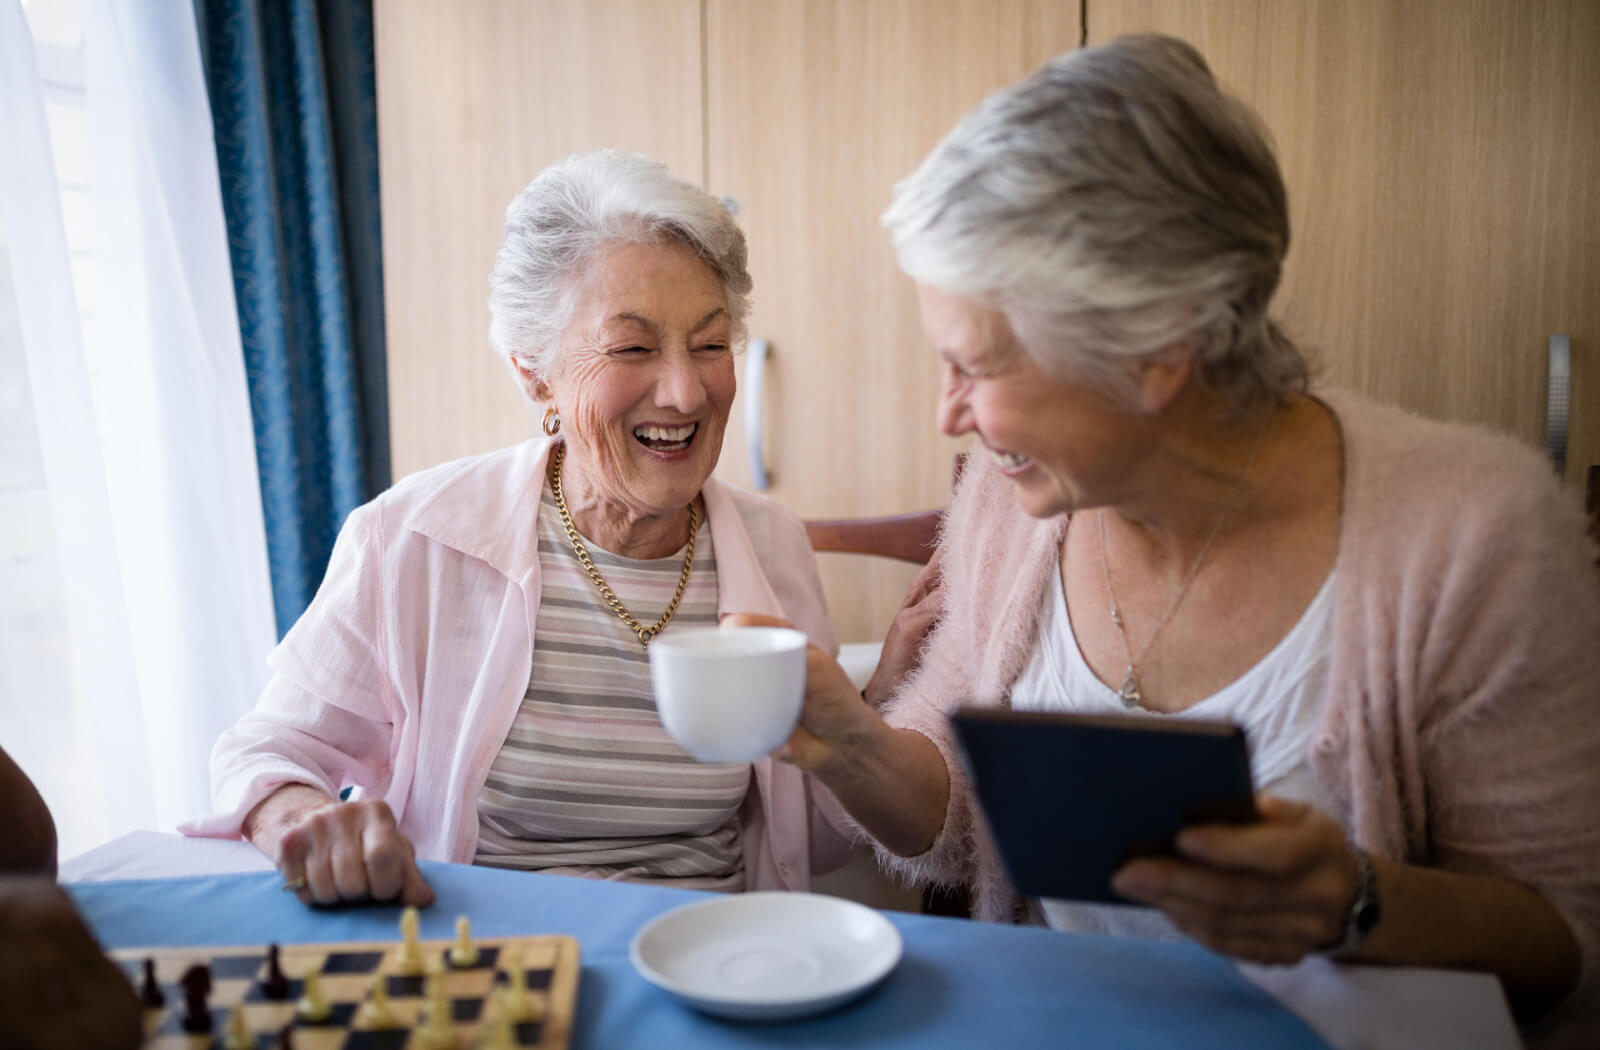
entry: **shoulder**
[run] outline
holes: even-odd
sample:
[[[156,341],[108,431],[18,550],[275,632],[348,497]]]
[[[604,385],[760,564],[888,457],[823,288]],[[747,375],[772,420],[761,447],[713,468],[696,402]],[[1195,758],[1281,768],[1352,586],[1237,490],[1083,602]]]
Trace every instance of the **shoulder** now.
[[[1344,391],[1329,391],[1321,395],[1339,419],[1345,447],[1347,480],[1367,488],[1390,488],[1394,497],[1416,492],[1418,499],[1432,503],[1448,493],[1466,494],[1493,484],[1492,493],[1541,499],[1560,490],[1553,472],[1538,452],[1507,434],[1482,425],[1436,420]]]
[[[1042,523],[1026,514],[1017,503],[1012,484],[1000,471],[990,456],[979,450],[967,454],[962,471],[941,527],[941,541],[953,546],[1000,543],[1023,537],[1039,529]]]
[[[1068,524],[1065,516],[1035,519],[1020,507],[1012,485],[989,456],[979,452],[970,453],[941,525],[939,543],[944,559],[944,573],[953,600],[986,606],[995,600],[1028,599],[1036,569],[1059,546]]]
[[[781,539],[787,542],[799,542],[809,547],[803,524],[795,514],[775,499],[711,478],[706,481],[705,489],[716,491],[726,498],[738,515],[740,522],[755,544],[758,551],[762,550],[762,540]]]
[[[387,515],[402,516],[462,486],[469,486],[476,492],[487,490],[502,490],[509,485],[520,487],[543,464],[545,453],[552,443],[546,439],[536,439],[485,453],[453,460],[414,472],[396,481],[367,505],[379,508]]]
[[[1345,439],[1345,483],[1338,562],[1341,581],[1338,628],[1360,660],[1383,664],[1385,652],[1399,654],[1385,677],[1415,671],[1426,693],[1476,693],[1490,676],[1490,665],[1520,668],[1525,685],[1541,663],[1589,663],[1593,632],[1600,628],[1600,592],[1580,508],[1539,453],[1508,436],[1483,427],[1435,421],[1344,394],[1325,399],[1339,416]]]
[[[1553,470],[1538,452],[1510,436],[1483,426],[1433,420],[1339,390],[1322,395],[1339,419],[1344,443],[1345,472],[1343,528],[1354,534],[1348,538],[1411,556],[1448,551],[1460,556],[1476,550],[1498,561],[1532,553],[1547,542],[1581,544],[1582,523],[1575,502],[1564,492]]]
[[[543,467],[552,443],[545,439],[535,439],[515,446],[442,464],[407,476],[352,514],[341,531],[341,545],[349,535],[352,543],[375,543],[386,549],[390,557],[408,559],[414,555],[427,556],[438,546],[476,558],[511,578],[520,578],[537,549],[526,526],[537,514]]]

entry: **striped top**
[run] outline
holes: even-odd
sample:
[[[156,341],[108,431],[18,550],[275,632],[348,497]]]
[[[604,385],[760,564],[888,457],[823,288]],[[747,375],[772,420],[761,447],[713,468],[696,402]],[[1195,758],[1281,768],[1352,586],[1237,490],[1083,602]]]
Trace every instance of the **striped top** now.
[[[667,736],[655,709],[646,649],[607,605],[573,554],[547,484],[537,521],[542,584],[529,687],[478,799],[479,835],[475,864],[726,891],[743,890],[744,866],[737,814],[748,789],[751,765],[698,763]],[[606,552],[585,540],[594,563],[623,604],[641,624],[655,623],[670,601],[681,574],[684,550],[662,559],[634,560]],[[690,583],[669,627],[716,624],[718,591],[711,529],[701,522]]]

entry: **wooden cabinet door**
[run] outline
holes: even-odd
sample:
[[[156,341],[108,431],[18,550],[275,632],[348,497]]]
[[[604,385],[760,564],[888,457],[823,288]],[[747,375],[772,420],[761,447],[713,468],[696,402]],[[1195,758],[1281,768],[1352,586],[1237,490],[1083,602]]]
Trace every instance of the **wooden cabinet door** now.
[[[704,181],[701,0],[413,0],[374,5],[392,455],[395,477],[455,458],[517,443],[534,434],[539,420],[488,343],[488,280],[509,201],[542,168],[575,152],[604,147],[633,149],[661,160],[683,179]]]
[[[910,172],[958,118],[991,92],[1079,42],[1078,4],[1040,0],[706,0],[707,183],[712,192],[735,199],[749,242],[755,287],[750,336],[770,340],[763,439],[773,495],[804,517],[884,515],[945,505],[957,443],[939,435],[934,421],[940,373],[917,320],[914,287],[896,266],[888,235],[878,223],[896,181]],[[822,555],[823,576],[834,618],[845,641],[881,638],[916,569],[854,555]],[[742,388],[717,474],[735,484],[750,485]]]
[[[1490,424],[1543,448],[1545,439],[1547,339],[1554,332],[1571,335],[1571,426],[1566,477],[1578,486],[1589,463],[1600,463],[1600,82],[1600,4],[1579,0],[1088,0],[1085,19],[1091,44],[1128,32],[1158,30],[1188,39],[1203,52],[1220,79],[1262,113],[1276,140],[1291,199],[1293,240],[1278,308],[1298,340],[1320,352],[1330,380],[1433,416]]]

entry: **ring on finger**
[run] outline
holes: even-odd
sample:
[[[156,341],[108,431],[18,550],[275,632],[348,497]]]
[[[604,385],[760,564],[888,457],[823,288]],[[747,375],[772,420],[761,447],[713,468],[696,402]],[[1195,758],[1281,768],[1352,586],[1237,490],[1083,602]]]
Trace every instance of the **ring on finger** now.
[[[298,892],[307,888],[309,884],[303,875],[295,878],[285,880],[282,885],[282,890],[286,892]]]

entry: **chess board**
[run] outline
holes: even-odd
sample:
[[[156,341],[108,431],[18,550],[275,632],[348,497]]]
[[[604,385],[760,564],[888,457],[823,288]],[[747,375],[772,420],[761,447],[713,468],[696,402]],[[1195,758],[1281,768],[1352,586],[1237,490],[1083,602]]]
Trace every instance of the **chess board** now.
[[[292,1050],[418,1050],[412,1033],[423,1012],[425,977],[400,975],[395,962],[399,941],[366,943],[286,944],[280,948],[280,967],[289,980],[289,995],[279,1002],[268,999],[261,985],[267,969],[267,947],[121,949],[110,953],[138,989],[145,958],[154,959],[156,977],[166,998],[164,1007],[146,1009],[146,1050],[220,1050],[226,1037],[230,1013],[241,1004],[257,1050],[278,1050],[280,1029],[293,1022]],[[565,935],[475,939],[480,956],[474,967],[456,968],[445,962],[441,972],[453,1011],[456,1047],[465,1050],[478,1046],[481,1016],[497,981],[503,981],[499,959],[513,943],[520,948],[528,992],[538,1018],[513,1025],[516,1046],[544,1050],[568,1050],[580,968],[577,940]],[[185,970],[199,962],[211,967],[212,989],[209,1000],[214,1030],[208,1034],[189,1034],[183,1030],[184,995],[179,980]],[[367,1028],[355,1017],[377,974],[383,974],[398,1028]],[[333,1012],[324,1022],[297,1021],[294,1010],[303,986],[302,976],[317,971],[322,992]],[[425,956],[444,960],[453,941],[422,941]]]

